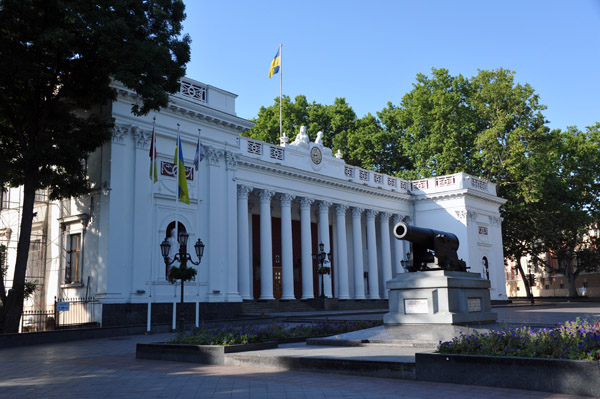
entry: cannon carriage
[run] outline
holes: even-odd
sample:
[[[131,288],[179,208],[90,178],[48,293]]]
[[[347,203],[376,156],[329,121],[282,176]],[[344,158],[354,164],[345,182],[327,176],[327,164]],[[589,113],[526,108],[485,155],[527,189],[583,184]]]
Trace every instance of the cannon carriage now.
[[[396,238],[402,240],[408,240],[411,244],[411,250],[408,263],[405,267],[407,271],[411,272],[433,270],[466,271],[467,269],[466,264],[463,260],[458,258],[457,251],[459,245],[459,241],[456,235],[450,233],[427,228],[423,228],[411,226],[404,222],[399,222],[394,226],[393,233]]]

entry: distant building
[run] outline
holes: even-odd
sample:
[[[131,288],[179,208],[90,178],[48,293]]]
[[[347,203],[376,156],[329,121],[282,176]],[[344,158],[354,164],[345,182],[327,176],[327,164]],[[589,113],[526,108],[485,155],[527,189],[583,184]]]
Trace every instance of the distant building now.
[[[403,271],[401,264],[410,248],[407,243],[394,239],[391,229],[399,221],[454,233],[460,239],[459,255],[471,270],[491,279],[491,300],[507,299],[499,208],[505,201],[496,196],[495,184],[462,173],[414,181],[408,181],[345,164],[342,153],[335,155],[321,144],[298,138],[294,143],[270,144],[239,136],[254,124],[235,115],[235,94],[185,78],[178,93],[171,96],[168,107],[140,118],[130,113],[131,104],[137,101],[136,94],[118,85],[118,99],[111,105],[115,124],[113,138],[87,158],[87,169],[94,188],[89,195],[71,200],[50,201],[44,190],[37,194],[27,280],[39,285],[34,297],[26,302],[27,308],[43,310],[54,305],[54,298],[94,298],[92,320],[104,326],[146,323],[146,303],[152,302],[153,322],[169,321],[173,302],[179,302],[179,288],[166,280],[167,268],[160,253],[160,242],[170,237],[176,221],[190,235],[188,249],[195,260],[192,244],[199,238],[207,245],[195,280],[185,283],[185,302],[197,304],[204,317],[236,313],[242,301],[304,300],[319,296],[320,284],[311,255],[317,252],[319,242],[332,254],[332,274],[324,277],[324,294],[342,301],[387,299],[386,281]],[[2,190],[0,217],[0,244],[8,246],[8,278],[12,277],[20,220],[21,188]],[[190,198],[190,205],[175,201],[176,185],[173,158],[179,123]],[[149,178],[149,149],[155,116],[160,177],[155,185]],[[199,131],[206,157],[195,171],[193,163]]]

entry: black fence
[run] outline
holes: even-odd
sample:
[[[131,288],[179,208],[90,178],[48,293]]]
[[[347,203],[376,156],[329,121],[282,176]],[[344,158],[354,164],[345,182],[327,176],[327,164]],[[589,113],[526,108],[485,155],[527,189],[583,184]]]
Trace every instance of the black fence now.
[[[65,298],[59,299],[55,298],[55,303],[46,310],[24,310],[21,320],[21,332],[47,331],[56,329],[86,327],[85,326],[99,325],[101,303],[93,298]]]

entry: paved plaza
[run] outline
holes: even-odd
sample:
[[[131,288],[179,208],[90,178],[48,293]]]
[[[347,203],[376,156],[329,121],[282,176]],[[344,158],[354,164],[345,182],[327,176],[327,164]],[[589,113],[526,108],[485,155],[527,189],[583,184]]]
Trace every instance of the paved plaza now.
[[[568,395],[509,389],[354,376],[325,373],[292,371],[244,366],[213,366],[173,362],[135,359],[135,344],[168,340],[171,334],[137,335],[0,349],[0,398],[176,398],[410,398],[576,398]],[[527,322],[545,324],[572,319],[578,316],[593,316],[600,319],[600,306],[596,304],[551,304],[535,306],[496,307],[500,320],[509,323]],[[278,349],[308,356],[311,350],[314,355],[335,357],[376,356],[381,349],[369,348],[314,347],[294,344]],[[387,356],[410,356],[423,349],[383,348]]]

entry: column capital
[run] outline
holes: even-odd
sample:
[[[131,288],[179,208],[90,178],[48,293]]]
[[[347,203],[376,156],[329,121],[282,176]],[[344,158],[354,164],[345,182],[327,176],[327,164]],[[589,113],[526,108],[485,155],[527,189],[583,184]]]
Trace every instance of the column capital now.
[[[315,200],[310,198],[305,197],[301,197],[299,201],[300,203],[300,207],[305,209],[310,207]]]
[[[336,214],[339,216],[345,216],[347,209],[348,211],[349,206],[347,205],[342,204],[338,204],[335,206]]]
[[[320,202],[319,200],[319,211],[322,212],[328,212],[328,211],[332,204],[331,202],[321,200]]]
[[[261,190],[260,189],[258,194],[259,194],[261,204],[262,203],[270,203],[271,199],[275,194],[275,192],[270,190],[264,189]]]
[[[145,131],[141,129],[136,126],[131,127],[131,131],[136,147],[140,149],[145,149],[149,148],[152,136],[152,131]]]
[[[236,171],[238,166],[239,159],[239,155],[229,151],[225,151],[224,154],[225,154],[226,170],[229,170]]]
[[[356,207],[352,207],[352,216],[356,218],[356,217],[360,217],[364,211],[364,209],[362,208]]]
[[[249,195],[249,194],[253,189],[253,187],[244,185],[238,185],[237,187],[238,199],[248,199]]]
[[[366,212],[367,219],[374,219],[375,217],[379,212],[375,210],[371,209],[368,209]]]
[[[389,220],[392,215],[388,212],[380,212],[380,218],[382,222],[389,222]]]
[[[291,206],[291,202],[295,197],[294,195],[287,193],[280,193],[278,197],[281,203],[281,206]]]

